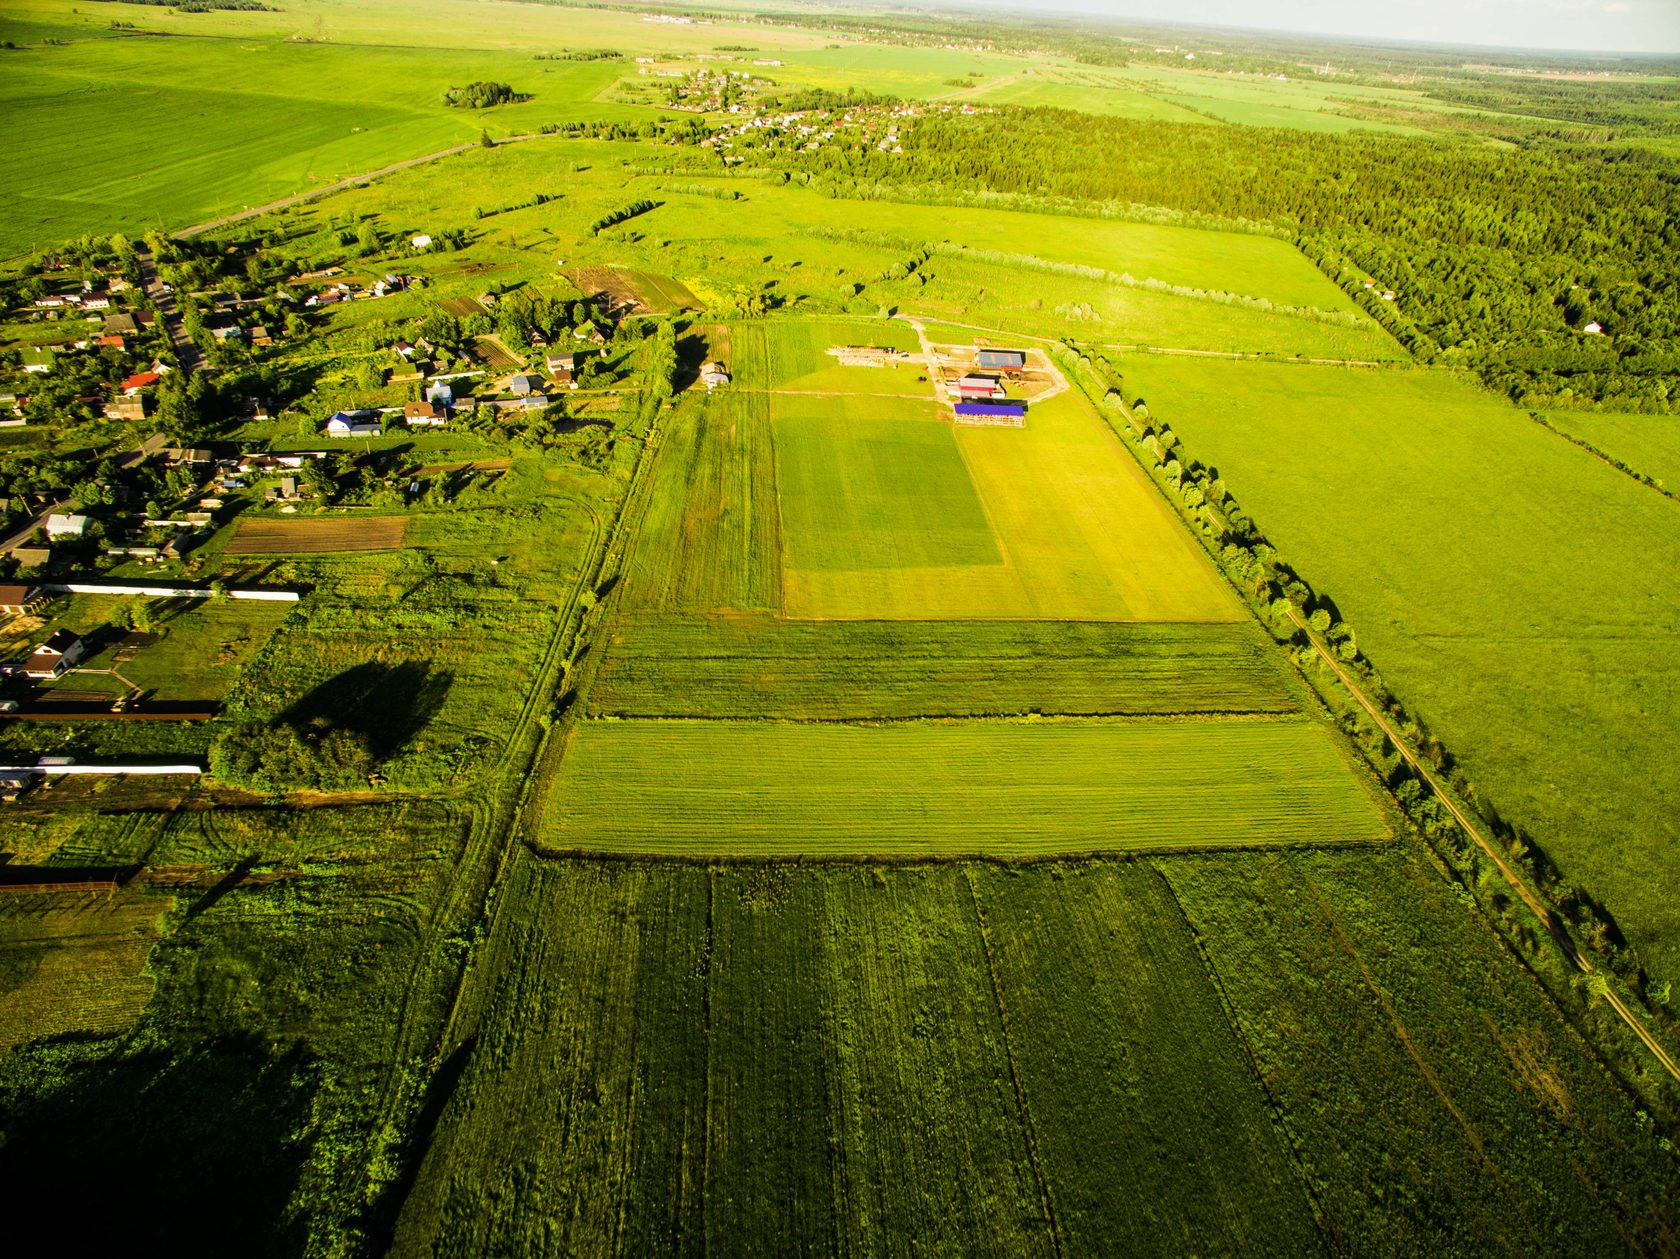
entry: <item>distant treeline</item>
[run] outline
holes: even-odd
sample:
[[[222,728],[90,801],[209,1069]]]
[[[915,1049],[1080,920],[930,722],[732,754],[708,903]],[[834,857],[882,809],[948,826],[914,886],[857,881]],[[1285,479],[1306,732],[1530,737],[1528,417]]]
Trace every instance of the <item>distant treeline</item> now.
[[[663,203],[645,198],[613,211],[595,220],[589,227],[590,234],[594,235],[607,228],[653,210]]]
[[[1248,127],[1207,127],[1101,117],[1053,109],[1005,109],[992,114],[930,116],[905,127],[903,155],[832,146],[779,159],[836,196],[980,204],[1165,207],[1166,214],[1286,236],[1421,360],[1471,366],[1489,386],[1530,407],[1597,405],[1637,411],[1680,410],[1680,253],[1680,182],[1672,159],[1644,148],[1543,144],[1500,148],[1376,134],[1333,135]]]
[[[445,103],[451,107],[477,109],[530,100],[529,94],[519,94],[508,84],[490,81],[476,81],[464,86],[452,86],[444,94]]]
[[[180,12],[190,13],[216,11],[250,11],[277,12],[282,10],[256,0],[99,0],[99,2],[118,2],[156,7],[168,7]]]
[[[593,61],[622,59],[624,54],[618,50],[599,49],[556,52],[541,52],[533,55],[534,60],[586,62]]]

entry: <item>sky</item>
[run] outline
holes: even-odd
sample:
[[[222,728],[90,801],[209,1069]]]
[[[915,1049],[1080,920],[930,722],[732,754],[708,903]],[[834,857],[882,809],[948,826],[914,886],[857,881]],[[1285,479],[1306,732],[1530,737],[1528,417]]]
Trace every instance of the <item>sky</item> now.
[[[1680,0],[1043,0],[1043,9],[1144,21],[1297,32],[1334,37],[1582,51],[1614,51],[1639,54],[1680,53]]]

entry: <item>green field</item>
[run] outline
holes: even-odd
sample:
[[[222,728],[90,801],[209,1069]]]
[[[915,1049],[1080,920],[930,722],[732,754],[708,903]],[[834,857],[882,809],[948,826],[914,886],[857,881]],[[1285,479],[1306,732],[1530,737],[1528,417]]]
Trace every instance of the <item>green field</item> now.
[[[775,1238],[777,1248],[1009,1253],[1339,1253],[1365,1245],[1438,1254],[1495,1250],[1514,1234],[1539,1247],[1659,1248],[1675,1217],[1652,1138],[1628,1130],[1589,1050],[1528,980],[1505,981],[1506,959],[1435,878],[1401,852],[1246,856],[1037,867],[803,868],[518,860],[490,950],[499,976],[473,1013],[460,1067],[396,1232],[396,1253],[733,1249],[743,1237]],[[1445,962],[1458,986],[1442,1003],[1431,966]]]
[[[1197,457],[1217,466],[1238,498],[1308,581],[1334,599],[1385,678],[1454,753],[1487,802],[1533,838],[1572,878],[1594,891],[1655,973],[1680,976],[1680,912],[1659,875],[1680,836],[1669,800],[1673,735],[1680,730],[1680,672],[1671,645],[1680,597],[1663,575],[1680,565],[1680,506],[1548,432],[1521,413],[1445,374],[1203,362],[1131,355],[1119,361],[1129,397],[1144,396],[1157,419],[1170,423]]]
[[[1373,841],[1388,835],[1387,824],[1323,729],[1305,721],[1166,722],[1144,720],[1112,723],[839,725],[617,721],[582,723],[564,751],[556,797],[537,835],[546,849],[684,855],[1042,856],[1131,849]]]
[[[679,616],[627,616],[616,626],[588,698],[595,714],[652,717],[770,717],[802,721],[940,716],[1287,713],[1299,703],[1270,645],[1253,625],[1061,622],[790,621],[765,615]]]
[[[1671,492],[1680,491],[1680,421],[1673,416],[1598,412],[1553,412],[1545,413],[1546,421],[1566,434],[1651,479]]]

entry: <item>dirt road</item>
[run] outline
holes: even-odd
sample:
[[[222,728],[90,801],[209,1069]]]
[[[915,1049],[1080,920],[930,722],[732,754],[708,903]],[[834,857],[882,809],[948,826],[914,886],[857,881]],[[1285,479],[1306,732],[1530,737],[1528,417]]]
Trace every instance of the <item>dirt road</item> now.
[[[479,147],[479,142],[475,141],[387,165],[376,170],[343,179],[332,184],[284,198],[176,231],[173,235],[178,238],[187,238],[312,199],[350,188],[373,179]],[[535,137],[528,135],[517,135],[495,141],[497,145],[525,141]]]

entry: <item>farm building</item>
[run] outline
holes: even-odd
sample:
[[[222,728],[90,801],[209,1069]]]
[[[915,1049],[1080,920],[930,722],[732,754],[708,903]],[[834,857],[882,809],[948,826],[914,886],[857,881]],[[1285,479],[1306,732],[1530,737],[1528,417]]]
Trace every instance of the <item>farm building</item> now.
[[[722,363],[715,362],[707,362],[702,365],[699,374],[699,381],[709,390],[730,383],[730,378]]]
[[[78,635],[66,629],[59,629],[36,647],[23,666],[24,675],[36,679],[46,679],[55,678],[82,658],[85,652],[85,645]]]
[[[954,408],[957,422],[966,425],[993,425],[1023,427],[1026,410],[1025,404],[1018,402],[992,402],[958,401]]]
[[[514,395],[522,397],[533,395],[542,388],[543,382],[539,377],[529,374],[516,374],[509,380],[509,389]]]
[[[72,537],[81,537],[84,533],[89,519],[86,515],[53,513],[49,515],[46,524],[46,530],[49,538]]]
[[[330,436],[340,437],[375,436],[380,435],[381,427],[377,414],[369,410],[346,411],[336,412],[326,423],[326,433]]]
[[[0,612],[20,615],[39,605],[46,597],[44,592],[38,587],[13,583],[0,584]]]
[[[411,239],[411,246],[416,250],[424,250],[429,249],[433,242],[430,234],[415,234]]]
[[[976,360],[979,367],[1015,372],[1024,370],[1026,363],[1025,351],[1012,349],[980,348]]]
[[[956,382],[952,392],[957,396],[964,399],[991,399],[1005,397],[1005,392],[998,378],[994,376],[972,373],[962,377]]]

